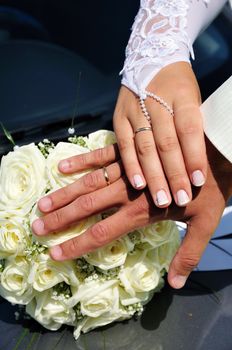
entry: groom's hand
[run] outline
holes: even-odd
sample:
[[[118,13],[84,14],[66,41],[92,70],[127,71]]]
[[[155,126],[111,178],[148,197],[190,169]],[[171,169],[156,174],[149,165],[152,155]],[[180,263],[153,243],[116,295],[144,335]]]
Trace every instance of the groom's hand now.
[[[155,207],[148,191],[140,192],[133,190],[125,178],[121,177],[122,171],[120,163],[116,162],[107,167],[111,185],[106,187],[106,183],[102,169],[98,169],[95,173],[89,174],[73,184],[55,192],[39,202],[39,209],[47,214],[40,220],[33,223],[33,229],[36,234],[42,235],[62,229],[82,219],[111,207],[118,207],[118,211],[114,214],[93,226],[82,235],[52,248],[50,253],[53,259],[58,260],[72,259],[102,246],[134,229],[160,220],[169,219],[184,221],[188,224],[187,234],[173,260],[169,269],[168,280],[171,286],[178,288],[183,287],[188,276],[198,263],[202,254],[219,222],[227,200],[232,192],[232,166],[213,146],[208,143],[207,151],[209,160],[208,175],[206,183],[200,191],[195,193],[195,199],[185,208],[171,206],[166,209],[159,209]],[[69,168],[66,163],[66,173],[103,165],[116,160],[115,148],[110,147],[105,151],[95,151],[84,156],[78,156],[69,160]],[[62,162],[59,168],[62,169]]]

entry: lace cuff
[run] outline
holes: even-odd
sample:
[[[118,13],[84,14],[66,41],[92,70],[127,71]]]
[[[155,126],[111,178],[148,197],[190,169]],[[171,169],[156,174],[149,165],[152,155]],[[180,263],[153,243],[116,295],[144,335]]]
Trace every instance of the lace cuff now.
[[[140,8],[132,27],[132,32],[126,50],[126,58],[123,69],[119,74],[123,74],[122,83],[140,96],[153,78],[161,69],[169,64],[179,61],[191,62],[189,59],[190,53],[194,59],[192,45],[199,32],[209,24],[222,8],[226,1],[224,0],[141,0]]]

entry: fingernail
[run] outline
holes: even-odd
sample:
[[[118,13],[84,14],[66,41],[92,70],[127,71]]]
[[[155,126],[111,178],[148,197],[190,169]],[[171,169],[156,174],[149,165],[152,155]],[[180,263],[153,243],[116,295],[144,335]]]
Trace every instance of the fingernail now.
[[[169,203],[169,200],[165,191],[163,190],[161,190],[157,192],[156,197],[156,201],[159,206],[165,205]]]
[[[59,166],[60,170],[64,171],[68,171],[70,168],[70,162],[68,160],[64,160],[60,162],[59,161]]]
[[[202,172],[203,171],[197,170],[193,172],[192,175],[192,181],[194,185],[199,187],[203,185],[205,182],[205,178]]]
[[[184,287],[185,284],[187,280],[187,277],[185,276],[179,275],[175,275],[177,276],[173,277],[172,282],[172,286],[177,289],[179,289],[183,287]]]
[[[135,188],[140,188],[144,186],[144,183],[142,177],[139,175],[134,175],[133,178]]]
[[[46,197],[42,199],[39,202],[39,208],[43,210],[44,211],[49,211],[52,207],[52,202],[50,198],[48,197]]]
[[[177,201],[178,205],[183,206],[190,202],[190,199],[188,195],[185,190],[179,190],[177,193]]]
[[[62,258],[63,254],[62,250],[60,246],[55,246],[50,249],[50,254],[52,258],[56,260],[60,260]]]
[[[33,222],[32,226],[33,232],[38,235],[42,235],[44,232],[44,224],[43,220],[39,219],[37,219]]]

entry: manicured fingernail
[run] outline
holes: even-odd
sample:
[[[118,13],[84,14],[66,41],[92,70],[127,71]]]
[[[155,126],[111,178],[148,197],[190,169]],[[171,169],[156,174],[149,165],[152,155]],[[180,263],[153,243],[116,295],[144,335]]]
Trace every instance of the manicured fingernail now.
[[[140,188],[144,186],[144,183],[142,177],[139,175],[134,175],[133,178],[133,180],[135,188]]]
[[[192,181],[194,185],[198,187],[202,186],[205,182],[205,178],[202,172],[203,171],[197,170],[193,172],[192,175]]]
[[[63,254],[62,250],[60,246],[55,246],[50,249],[50,254],[52,258],[56,260],[60,260],[63,256]]]
[[[70,168],[70,162],[68,160],[64,160],[59,162],[59,166],[60,170],[64,171],[68,171]]]
[[[177,193],[177,202],[179,206],[183,206],[190,202],[190,199],[188,195],[185,190],[179,190]]]
[[[46,197],[42,199],[39,202],[39,208],[44,211],[49,211],[52,207],[52,202],[50,198],[48,197]]]
[[[179,289],[183,287],[184,287],[185,284],[187,280],[187,277],[185,276],[179,275],[175,275],[177,276],[173,277],[172,282],[172,286],[177,289]]]
[[[38,235],[40,235],[44,234],[44,224],[43,220],[39,219],[37,219],[33,222],[32,226],[33,232]]]
[[[169,200],[165,191],[163,190],[159,190],[161,191],[158,191],[156,195],[156,199],[157,205],[161,206],[165,205],[169,203]]]

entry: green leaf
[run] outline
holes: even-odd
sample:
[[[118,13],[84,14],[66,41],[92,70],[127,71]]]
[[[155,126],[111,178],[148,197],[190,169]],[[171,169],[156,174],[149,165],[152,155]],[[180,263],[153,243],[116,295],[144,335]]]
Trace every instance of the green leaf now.
[[[8,140],[15,146],[15,143],[12,136],[11,135],[3,125],[0,121],[0,124],[5,135]]]

